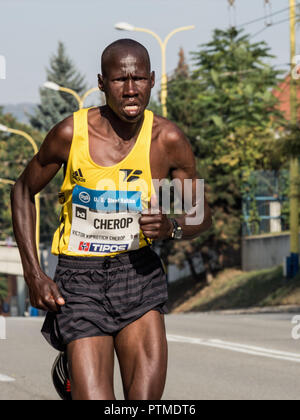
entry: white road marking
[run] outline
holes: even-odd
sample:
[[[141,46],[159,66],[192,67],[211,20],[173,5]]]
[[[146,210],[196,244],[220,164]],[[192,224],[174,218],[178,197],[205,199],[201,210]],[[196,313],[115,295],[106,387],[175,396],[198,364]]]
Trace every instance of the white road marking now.
[[[217,348],[251,355],[276,359],[300,363],[300,354],[287,352],[271,349],[243,344],[237,343],[227,342],[222,340],[216,339],[203,339],[183,336],[171,335],[167,335],[168,341],[202,345],[205,346]]]
[[[15,380],[15,379],[10,377],[6,375],[0,374],[0,382],[14,382]]]

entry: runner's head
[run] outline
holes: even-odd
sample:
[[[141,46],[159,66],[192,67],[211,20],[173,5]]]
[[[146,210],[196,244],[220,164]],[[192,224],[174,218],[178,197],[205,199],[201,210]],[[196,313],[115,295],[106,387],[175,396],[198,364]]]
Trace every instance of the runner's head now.
[[[102,76],[98,74],[99,88],[105,93],[107,104],[120,119],[127,122],[136,122],[140,120],[143,115],[143,113],[149,102],[152,88],[153,88],[155,76],[151,69],[150,59],[147,49],[139,43],[130,39],[122,39],[113,43],[106,48],[102,54],[101,65]]]

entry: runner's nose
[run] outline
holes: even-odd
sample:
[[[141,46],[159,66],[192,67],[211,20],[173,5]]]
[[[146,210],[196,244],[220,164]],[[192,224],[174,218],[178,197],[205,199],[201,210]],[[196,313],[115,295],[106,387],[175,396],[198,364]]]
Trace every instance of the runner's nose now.
[[[127,97],[132,97],[137,96],[137,91],[135,82],[131,79],[128,79],[124,85],[124,96]]]

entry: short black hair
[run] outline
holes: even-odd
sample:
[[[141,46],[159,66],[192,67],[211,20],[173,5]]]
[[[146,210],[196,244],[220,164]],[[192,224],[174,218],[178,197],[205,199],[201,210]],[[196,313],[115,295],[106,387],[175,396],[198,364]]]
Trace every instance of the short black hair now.
[[[117,53],[117,52],[126,50],[138,52],[143,55],[149,68],[149,73],[151,69],[151,63],[149,54],[147,49],[143,45],[136,41],[132,39],[119,39],[106,47],[102,54],[101,61],[101,71],[104,76],[106,72],[105,70],[106,64],[113,54]]]

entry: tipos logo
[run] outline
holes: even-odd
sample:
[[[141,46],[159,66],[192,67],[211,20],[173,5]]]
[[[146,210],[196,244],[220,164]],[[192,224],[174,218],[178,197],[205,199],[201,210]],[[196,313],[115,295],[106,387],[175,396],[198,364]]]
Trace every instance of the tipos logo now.
[[[122,172],[124,172],[124,177],[123,182],[131,182],[135,181],[139,179],[143,172],[144,171],[139,170],[127,169],[123,169],[119,171]]]
[[[103,244],[84,242],[80,242],[79,248],[78,250],[83,252],[100,253],[111,253],[115,252],[126,251],[130,245],[126,244]]]

